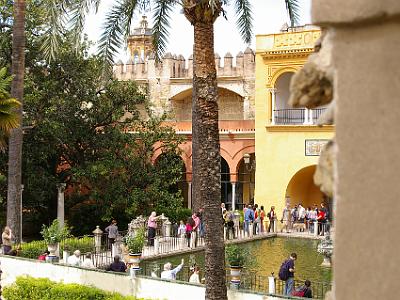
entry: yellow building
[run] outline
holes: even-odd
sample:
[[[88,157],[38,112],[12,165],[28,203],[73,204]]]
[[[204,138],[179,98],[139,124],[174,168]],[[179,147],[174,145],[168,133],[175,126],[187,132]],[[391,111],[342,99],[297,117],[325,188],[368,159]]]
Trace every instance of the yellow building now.
[[[290,80],[294,73],[303,66],[308,57],[313,51],[313,45],[320,35],[320,29],[311,26],[299,27],[275,34],[261,35],[256,35],[255,126],[256,130],[255,137],[256,173],[255,202],[269,210],[270,206],[275,205],[279,219],[285,203],[289,202],[292,207],[301,202],[305,207],[322,202],[322,194],[313,182],[313,176],[322,146],[333,136],[334,128],[330,126],[319,127],[315,125],[319,115],[326,109],[322,107],[317,109],[294,109],[288,106]]]

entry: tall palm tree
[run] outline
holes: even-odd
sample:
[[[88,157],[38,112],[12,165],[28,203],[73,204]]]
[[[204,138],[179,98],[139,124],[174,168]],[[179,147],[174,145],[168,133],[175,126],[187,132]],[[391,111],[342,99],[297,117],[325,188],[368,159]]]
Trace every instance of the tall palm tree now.
[[[15,0],[13,6],[14,13],[12,42],[12,72],[13,78],[11,88],[11,97],[18,100],[21,104],[16,110],[18,118],[19,126],[11,131],[9,142],[8,178],[7,209],[7,223],[11,228],[15,237],[20,241],[20,235],[22,231],[20,219],[20,215],[22,208],[20,203],[21,195],[22,142],[23,138],[22,123],[22,112],[24,81],[25,57],[25,9],[26,5],[25,0]]]
[[[0,71],[0,151],[4,151],[6,147],[7,142],[7,138],[9,135],[11,130],[19,126],[19,115],[14,111],[20,107],[20,103],[15,99],[10,97],[10,95],[7,91],[12,80],[11,76],[7,77],[7,69],[3,67]]]
[[[222,300],[227,299],[225,276],[223,228],[220,210],[220,149],[219,140],[216,69],[214,55],[214,23],[219,16],[224,13],[224,7],[230,4],[234,5],[236,11],[238,28],[245,42],[250,43],[252,36],[252,19],[251,0],[118,0],[111,9],[107,15],[99,45],[99,51],[106,65],[112,66],[114,56],[124,43],[124,39],[129,35],[131,24],[134,14],[138,10],[147,10],[152,6],[154,12],[153,23],[153,40],[156,51],[157,61],[161,57],[167,45],[168,31],[170,27],[170,15],[174,6],[180,5],[185,16],[194,28],[193,69],[192,126],[193,172],[193,200],[196,208],[204,207],[204,212],[206,235],[206,299],[215,299]],[[54,27],[49,28],[49,34],[44,45],[44,50],[49,56],[54,55],[57,42],[57,28],[62,28],[66,18],[60,18],[62,12],[69,4],[69,0],[56,1],[50,17],[54,20]],[[78,33],[83,27],[85,14],[92,8],[97,8],[101,0],[80,0],[71,2],[70,15],[74,21],[74,30]],[[284,0],[292,23],[298,19],[298,0]]]

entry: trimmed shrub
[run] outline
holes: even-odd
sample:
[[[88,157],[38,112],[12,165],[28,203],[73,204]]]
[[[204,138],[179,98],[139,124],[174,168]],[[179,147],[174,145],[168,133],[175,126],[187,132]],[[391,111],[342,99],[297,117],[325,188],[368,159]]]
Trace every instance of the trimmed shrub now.
[[[85,237],[78,238],[74,237],[68,238],[64,240],[60,244],[60,252],[62,253],[63,250],[66,249],[71,252],[75,250],[79,250],[83,253],[90,252],[94,250],[94,237],[83,236]],[[21,244],[21,251],[19,252],[19,256],[33,259],[37,259],[40,254],[47,250],[47,243],[43,240],[39,240]]]
[[[132,296],[123,296],[119,294],[106,292],[97,288],[90,287],[76,284],[66,284],[53,282],[46,278],[18,277],[14,284],[3,289],[3,295],[5,299],[10,300],[67,300],[140,300]]]

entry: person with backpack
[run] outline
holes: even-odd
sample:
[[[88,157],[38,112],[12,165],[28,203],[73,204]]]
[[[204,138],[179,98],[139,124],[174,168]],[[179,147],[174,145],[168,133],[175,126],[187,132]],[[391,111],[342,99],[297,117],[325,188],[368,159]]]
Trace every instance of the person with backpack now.
[[[292,253],[288,259],[283,262],[280,268],[279,273],[279,279],[283,281],[285,281],[284,292],[283,290],[283,295],[290,296],[292,295],[294,284],[295,261],[297,259],[297,255],[296,253]]]
[[[312,290],[310,286],[311,286],[311,282],[309,280],[305,280],[305,281],[304,285],[300,287],[295,289],[292,294],[292,296],[307,298],[312,298]]]

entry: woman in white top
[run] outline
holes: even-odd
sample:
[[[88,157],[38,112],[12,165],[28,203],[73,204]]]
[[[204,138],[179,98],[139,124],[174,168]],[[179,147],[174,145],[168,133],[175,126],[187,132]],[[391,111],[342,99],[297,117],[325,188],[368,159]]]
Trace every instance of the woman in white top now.
[[[200,270],[198,266],[195,266],[193,272],[194,273],[190,276],[189,281],[191,283],[200,283],[199,274],[199,270]]]

